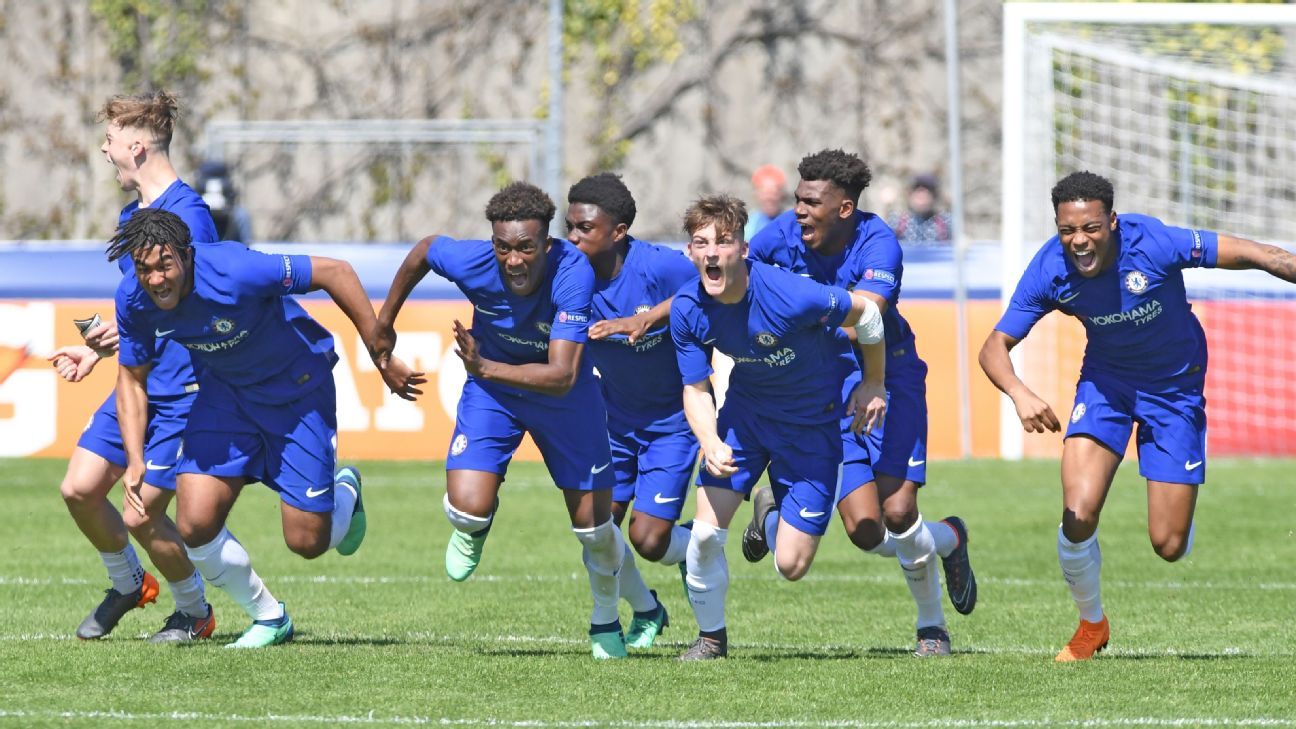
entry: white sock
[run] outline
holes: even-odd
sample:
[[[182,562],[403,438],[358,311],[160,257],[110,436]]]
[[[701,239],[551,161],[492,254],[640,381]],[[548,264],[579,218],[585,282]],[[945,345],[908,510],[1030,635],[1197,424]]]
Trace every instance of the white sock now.
[[[1195,531],[1195,519],[1191,521],[1186,542],[1186,546],[1183,553],[1180,558],[1181,559],[1187,558],[1191,553],[1194,545]]]
[[[691,538],[690,530],[675,524],[671,529],[669,545],[663,557],[659,560],[660,564],[669,566],[678,564],[686,559],[688,545]]]
[[[485,517],[478,517],[459,510],[452,506],[447,493],[443,497],[443,508],[448,520],[456,530],[471,536],[476,536],[490,527],[494,513]]]
[[[639,570],[631,548],[627,543],[624,550],[624,557],[618,575],[620,597],[628,602],[632,609],[637,612],[644,612],[655,609],[657,603],[643,579]]]
[[[191,617],[204,618],[208,615],[208,607],[205,597],[204,583],[201,574],[196,570],[191,576],[183,580],[176,582],[167,581],[174,599],[177,609]]]
[[[896,557],[896,543],[889,531],[884,528],[883,533],[884,535],[882,541],[874,547],[865,551],[870,554],[886,558]]]
[[[920,628],[946,625],[941,602],[942,592],[937,570],[935,542],[930,531],[920,515],[914,525],[901,534],[890,534],[896,545],[897,557],[917,607],[916,627]]]
[[[1063,575],[1069,586],[1070,591],[1079,611],[1081,619],[1093,623],[1100,622],[1103,618],[1100,587],[1101,555],[1096,532],[1088,539],[1078,544],[1070,542],[1059,527],[1058,534],[1058,556]]]
[[[251,566],[250,557],[244,548],[232,535],[227,528],[223,528],[213,541],[205,545],[187,549],[190,558],[204,578],[213,585],[222,589],[255,620],[270,620],[278,618],[283,614],[278,602],[265,586]]]
[[[686,556],[687,572],[686,581],[691,605],[700,630],[705,633],[725,629],[725,606],[729,577],[724,551],[728,530],[695,519]]]
[[[583,561],[587,569],[594,604],[591,620],[591,625],[603,625],[618,621],[617,605],[619,596],[617,572],[621,569],[626,551],[626,547],[620,531],[611,518],[606,522],[591,529],[573,528],[574,533],[583,546]]]
[[[349,529],[357,497],[356,490],[348,483],[340,482],[335,484],[334,491],[334,505],[332,513],[331,530],[329,548],[335,548],[342,540]]]
[[[144,572],[133,545],[128,542],[125,548],[119,552],[99,552],[101,559],[106,568],[113,587],[116,591],[124,595],[140,589],[143,583]]]
[[[925,523],[934,541],[936,553],[943,558],[948,556],[959,544],[958,534],[953,527],[943,521]]]

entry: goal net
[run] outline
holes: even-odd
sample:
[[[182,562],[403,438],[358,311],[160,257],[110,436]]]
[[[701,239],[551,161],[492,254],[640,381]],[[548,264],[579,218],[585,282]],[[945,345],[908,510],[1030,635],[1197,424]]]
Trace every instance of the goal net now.
[[[1055,231],[1049,191],[1058,178],[1084,168],[1109,178],[1116,189],[1116,211],[1145,213],[1177,226],[1209,229],[1291,248],[1296,233],[1296,7],[1276,5],[1056,3],[1010,3],[1005,6],[1004,197],[1003,297],[1007,301],[1026,262]],[[1210,356],[1207,389],[1211,455],[1296,455],[1296,365],[1296,340],[1290,333],[1296,320],[1296,287],[1259,272],[1186,271],[1190,300],[1207,333]],[[1020,375],[1063,419],[1069,414],[1084,346],[1083,328],[1074,318],[1048,316],[1014,354]],[[1001,448],[1005,457],[1057,456],[1055,438],[1024,437],[1010,401],[1001,415]]]

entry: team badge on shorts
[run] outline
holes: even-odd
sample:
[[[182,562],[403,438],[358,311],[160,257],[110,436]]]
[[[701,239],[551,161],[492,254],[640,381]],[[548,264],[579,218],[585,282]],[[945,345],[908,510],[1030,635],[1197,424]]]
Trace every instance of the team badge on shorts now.
[[[551,324],[547,322],[536,322],[535,326],[540,333],[547,336],[551,333]]]
[[[1077,422],[1086,414],[1086,407],[1084,403],[1077,403],[1072,411],[1071,420],[1072,424]]]
[[[775,347],[778,343],[777,337],[773,334],[769,332],[760,332],[755,337],[756,341],[760,346],[770,348]]]
[[[453,439],[450,451],[452,456],[457,456],[463,453],[466,449],[468,444],[468,440],[464,434],[460,433]]]
[[[1136,270],[1132,270],[1125,276],[1125,285],[1128,291],[1134,294],[1140,294],[1146,290],[1148,285],[1148,280],[1145,274]]]
[[[215,331],[221,334],[228,334],[234,327],[234,323],[231,319],[217,317],[213,319],[212,326]]]

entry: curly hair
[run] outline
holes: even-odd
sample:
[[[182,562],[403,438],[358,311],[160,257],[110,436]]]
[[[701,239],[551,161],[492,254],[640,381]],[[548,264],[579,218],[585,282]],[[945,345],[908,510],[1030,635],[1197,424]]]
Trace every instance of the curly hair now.
[[[568,204],[591,204],[600,208],[612,218],[615,224],[624,223],[628,227],[633,224],[637,211],[635,200],[619,175],[609,172],[605,172],[585,177],[576,183],[569,189]]]
[[[842,190],[857,205],[861,193],[871,183],[872,175],[869,165],[855,155],[836,149],[827,149],[805,156],[798,165],[798,172],[802,180],[819,181],[829,181]]]
[[[1110,181],[1103,177],[1088,171],[1072,172],[1058,181],[1051,191],[1051,198],[1055,213],[1062,202],[1097,200],[1103,204],[1105,213],[1109,213],[1113,210],[1114,198],[1114,189]]]
[[[538,220],[542,223],[542,229],[547,230],[556,211],[555,204],[545,192],[536,186],[522,181],[514,181],[503,187],[491,197],[485,209],[485,217],[491,222]]]
[[[108,122],[124,128],[137,128],[147,130],[153,134],[154,144],[162,150],[168,150],[179,113],[177,98],[168,91],[159,90],[136,95],[117,95],[108,99],[96,116],[96,122]]]
[[[178,251],[188,251],[191,247],[191,234],[188,226],[180,217],[173,213],[159,208],[142,208],[133,213],[108,242],[107,255],[109,261],[115,261],[128,255],[137,260],[143,254],[157,246],[169,247]]]
[[[737,198],[726,194],[713,194],[700,197],[688,207],[683,216],[683,230],[690,236],[710,223],[715,225],[717,240],[725,235],[732,235],[741,241],[748,218],[745,203]]]

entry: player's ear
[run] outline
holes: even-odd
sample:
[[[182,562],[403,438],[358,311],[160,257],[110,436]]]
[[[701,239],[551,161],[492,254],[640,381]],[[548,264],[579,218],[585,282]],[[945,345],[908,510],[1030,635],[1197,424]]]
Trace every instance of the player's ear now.
[[[614,227],[613,234],[613,239],[616,243],[622,241],[628,233],[628,225],[625,223],[619,223]]]
[[[844,219],[850,218],[856,210],[856,203],[848,197],[843,197],[839,210],[839,218]]]
[[[1118,220],[1116,212],[1114,210],[1109,213],[1110,217],[1110,230],[1114,232],[1117,228],[1118,224]]]

